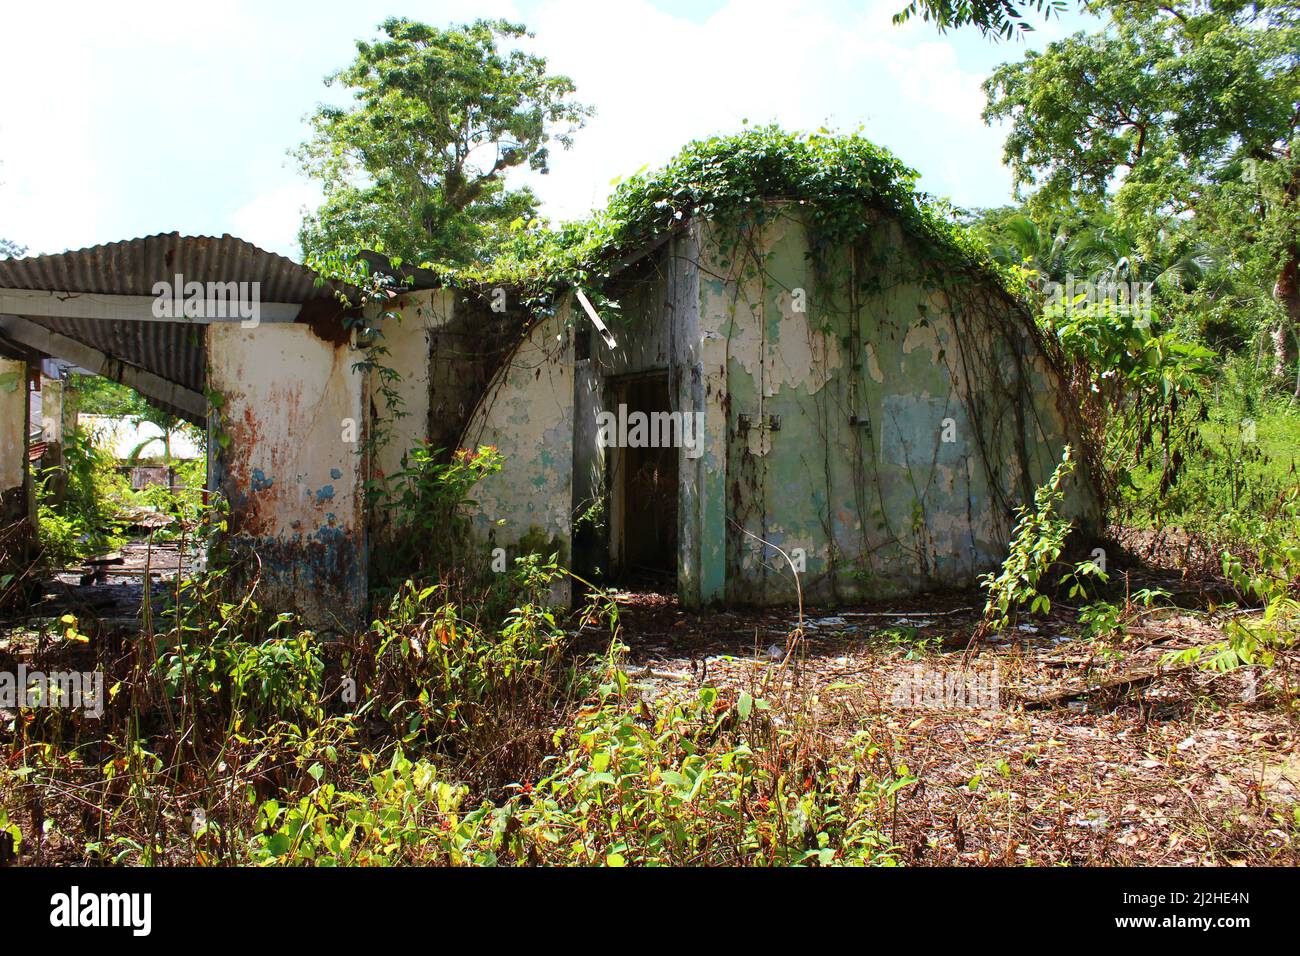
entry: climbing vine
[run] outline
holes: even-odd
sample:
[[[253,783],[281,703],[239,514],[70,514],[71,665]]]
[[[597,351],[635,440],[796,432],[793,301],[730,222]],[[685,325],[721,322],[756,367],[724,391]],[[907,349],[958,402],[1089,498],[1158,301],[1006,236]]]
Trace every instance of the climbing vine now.
[[[516,221],[514,235],[487,264],[469,269],[440,271],[443,280],[452,285],[507,285],[519,289],[526,300],[540,305],[561,289],[578,283],[598,288],[616,271],[628,252],[700,216],[723,223],[742,221],[769,200],[783,199],[805,206],[815,257],[862,239],[872,227],[871,212],[890,212],[909,232],[931,244],[934,255],[951,266],[969,269],[973,263],[1011,285],[1020,281],[993,262],[980,242],[955,222],[947,205],[916,190],[917,173],[859,134],[797,133],[766,126],[693,142],[659,170],[638,173],[619,183],[605,208],[589,218],[547,230],[539,221]]]
[[[858,573],[871,577],[883,572],[872,555],[890,545],[912,554],[913,566],[928,575],[934,546],[926,510],[937,474],[933,461],[908,463],[914,497],[911,516],[889,514],[880,480],[881,423],[859,418],[864,319],[902,336],[915,326],[930,327],[952,391],[950,399],[964,408],[972,434],[965,479],[972,495],[981,483],[1008,529],[1015,505],[1030,498],[1038,481],[1029,449],[1059,427],[1037,419],[1044,409],[1025,397],[1050,381],[1058,412],[1075,444],[1085,474],[1095,474],[1096,446],[1079,412],[1089,399],[1074,392],[1059,343],[1037,326],[1024,303],[1029,300],[1024,273],[999,267],[946,206],[917,190],[917,174],[859,134],[791,133],[770,126],[694,142],[659,170],[639,173],[618,184],[605,210],[555,229],[521,221],[490,261],[471,268],[431,270],[443,284],[481,295],[507,288],[524,327],[553,312],[566,290],[579,286],[620,323],[618,301],[629,274],[666,265],[688,222],[709,220],[718,236],[731,235],[734,268],[772,290],[781,286],[769,273],[754,228],[776,216],[797,220],[807,236],[807,254],[824,334],[849,338],[838,343],[856,367],[846,404],[827,393],[818,397],[815,416],[829,456],[832,421],[846,415],[852,423],[855,496],[862,542],[847,550],[825,516],[831,555],[857,552]],[[389,414],[372,409],[371,446],[382,445],[402,410],[398,374],[388,366],[382,331],[397,284],[356,250],[311,265],[361,291],[358,327],[362,359]],[[898,314],[888,305],[893,289],[920,289],[920,314]],[[720,275],[736,296],[747,297],[746,281]],[[830,320],[830,313],[848,308],[847,324]],[[826,462],[827,500],[832,493]]]

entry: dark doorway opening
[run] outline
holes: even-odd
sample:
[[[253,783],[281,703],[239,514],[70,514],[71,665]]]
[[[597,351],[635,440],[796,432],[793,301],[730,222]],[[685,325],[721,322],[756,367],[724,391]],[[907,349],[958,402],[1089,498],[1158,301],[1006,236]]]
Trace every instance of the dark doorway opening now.
[[[610,410],[629,423],[628,434],[610,451],[611,499],[610,546],[617,583],[629,587],[671,593],[676,592],[678,516],[678,469],[680,430],[664,426],[672,412],[667,371],[615,379],[610,389]],[[635,427],[638,420],[646,424],[639,434]]]

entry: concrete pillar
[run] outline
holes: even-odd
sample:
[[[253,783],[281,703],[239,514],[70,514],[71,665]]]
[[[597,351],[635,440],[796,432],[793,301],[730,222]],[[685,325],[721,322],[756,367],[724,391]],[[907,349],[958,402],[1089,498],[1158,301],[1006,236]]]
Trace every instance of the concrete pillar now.
[[[364,498],[367,376],[352,367],[363,357],[350,347],[346,332],[303,324],[263,324],[250,330],[232,322],[208,326],[208,385],[214,406],[213,473],[217,488],[229,502],[228,541],[237,552],[252,549],[260,559],[257,600],[266,608],[297,611],[311,627],[349,629],[363,624],[367,597],[367,543]]]
[[[683,453],[680,462],[678,591],[683,606],[694,607],[724,601],[726,588],[727,497],[726,492],[727,446],[727,343],[716,330],[716,319],[707,322],[708,310],[725,308],[726,298],[721,283],[711,278],[707,287],[701,281],[699,264],[706,247],[701,225],[694,225],[677,241],[673,287],[674,361],[677,372],[677,403],[680,411],[704,413],[704,454],[691,459]]]
[[[41,421],[43,438],[49,445],[62,446],[64,429],[63,414],[63,402],[64,386],[62,381],[58,379],[43,377],[41,389],[42,398],[41,407]]]
[[[41,384],[41,414],[42,438],[47,445],[42,460],[44,488],[48,501],[56,504],[63,501],[66,489],[66,473],[63,467],[63,456],[65,417],[64,384],[60,379],[43,376]],[[59,469],[53,473],[50,469]]]
[[[27,452],[28,408],[27,363],[23,360],[16,360],[0,356],[0,527],[29,516]]]

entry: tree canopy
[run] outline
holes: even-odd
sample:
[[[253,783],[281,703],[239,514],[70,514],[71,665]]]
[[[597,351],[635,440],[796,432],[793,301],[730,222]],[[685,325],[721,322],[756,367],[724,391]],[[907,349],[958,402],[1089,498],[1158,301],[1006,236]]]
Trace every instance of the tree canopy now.
[[[1016,32],[1028,32],[1034,30],[1029,16],[1049,17],[1062,12],[1069,4],[1064,0],[913,0],[894,17],[894,22],[900,24],[918,16],[926,22],[934,23],[940,31],[967,26],[974,26],[986,35],[1010,39]]]
[[[1158,6],[1148,2],[1093,4],[1092,9],[1106,12],[1109,20],[1100,32],[1075,34],[996,69],[986,82],[986,121],[1010,124],[1004,152],[1019,193],[1028,197],[1028,212],[1042,224],[1067,214],[1077,220],[1106,218],[1132,240],[1131,255],[1173,263],[1191,256],[1218,265],[1209,271],[1217,281],[1202,285],[1191,298],[1201,326],[1271,328],[1279,376],[1294,354],[1294,338],[1300,330],[1300,205],[1300,169],[1294,149],[1300,117],[1300,5],[1294,0],[1198,0]]]
[[[489,19],[445,29],[395,17],[381,24],[383,39],[358,43],[354,63],[326,79],[353,92],[352,107],[321,106],[312,117],[314,136],[297,151],[304,170],[325,184],[325,204],[305,221],[299,238],[307,256],[344,247],[367,246],[410,261],[461,264],[488,255],[511,223],[534,215],[537,200],[529,189],[507,187],[505,175],[516,167],[547,173],[553,142],[567,148],[591,111],[573,99],[574,85],[567,77],[548,74],[546,59],[506,46],[530,36],[522,25]]]

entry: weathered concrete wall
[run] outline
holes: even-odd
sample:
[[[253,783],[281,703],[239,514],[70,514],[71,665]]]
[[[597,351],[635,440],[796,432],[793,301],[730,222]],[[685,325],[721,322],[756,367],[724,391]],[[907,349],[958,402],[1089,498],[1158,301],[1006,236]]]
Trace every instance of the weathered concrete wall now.
[[[525,323],[524,311],[516,298],[448,289],[412,291],[395,299],[377,320],[382,335],[372,358],[377,367],[370,372],[370,422],[373,450],[368,501],[373,573],[399,577],[409,572],[408,564],[416,559],[411,549],[434,548],[437,542],[400,542],[396,510],[402,491],[400,475],[408,468],[410,451],[420,445],[441,453],[444,462],[456,449],[475,407]]]
[[[657,366],[668,354],[678,409],[705,411],[705,455],[680,458],[679,592],[686,603],[794,601],[795,577],[778,547],[800,561],[805,598],[820,601],[854,600],[938,587],[967,586],[1004,557],[1015,505],[1025,502],[1056,465],[1069,433],[1058,379],[1002,295],[953,276],[961,302],[950,303],[922,267],[923,253],[887,218],[857,249],[812,250],[797,207],[772,203],[746,228],[699,224],[676,239],[659,259],[657,290],[633,288],[622,295],[616,355],[595,348],[586,389],[599,392],[599,377]],[[1068,511],[1095,517],[1096,501],[1080,475],[1069,486]]]
[[[475,406],[526,322],[522,307],[510,308],[510,296],[503,296],[504,308],[499,313],[491,308],[491,298],[452,289],[429,289],[400,295],[388,306],[378,324],[382,334],[374,362],[396,374],[391,377],[375,372],[370,377],[370,408],[375,437],[374,477],[381,480],[403,471],[409,451],[420,444],[453,452]]]
[[[7,524],[28,515],[27,465],[28,395],[26,361],[0,357],[0,523]]]
[[[504,458],[502,470],[481,480],[472,493],[478,503],[476,531],[489,548],[504,547],[512,556],[522,550],[557,551],[563,564],[570,560],[572,543],[574,416],[574,358],[570,308],[567,304],[533,326],[494,377],[472,414],[460,442],[461,448],[495,447]],[[566,580],[555,596],[566,601],[570,588]]]
[[[1060,381],[1013,303],[981,279],[935,271],[935,261],[886,217],[854,248],[812,250],[798,207],[774,202],[744,226],[694,223],[608,289],[621,305],[604,316],[617,342],[608,348],[572,303],[538,326],[486,394],[462,445],[496,444],[506,457],[505,469],[482,489],[483,533],[510,545],[527,536],[570,542],[573,518],[606,491],[613,452],[598,448],[596,414],[611,407],[611,387],[620,377],[667,370],[673,411],[704,414],[704,452],[695,458],[679,448],[678,591],[688,606],[720,601],[782,604],[796,598],[795,576],[779,548],[798,561],[805,600],[833,603],[970,584],[1004,558],[1014,512],[1052,472],[1067,441],[1078,446]],[[1067,489],[1067,514],[1095,519],[1097,502],[1080,469]],[[570,359],[569,328],[590,340],[590,357]],[[610,503],[609,534],[617,549],[617,501]]]
[[[374,454],[371,464],[373,478],[378,481],[397,474],[404,468],[408,451],[428,438],[431,356],[430,337],[450,316],[452,294],[439,289],[403,295],[397,299],[379,324],[382,335],[381,346],[387,352],[374,358],[397,374],[390,379],[375,373],[370,376],[369,398]]]
[[[393,512],[391,505],[397,499],[399,475],[406,469],[409,451],[429,438],[431,351],[430,338],[450,313],[451,294],[442,290],[430,290],[401,296],[380,316],[372,318],[381,334],[373,361],[391,371],[391,376],[372,369],[368,377],[369,488],[367,499],[368,533],[372,549],[386,550],[392,542]]]
[[[720,601],[726,597],[727,485],[727,443],[730,402],[726,381],[727,345],[717,326],[716,319],[705,311],[700,247],[708,226],[695,223],[669,247],[668,255],[674,264],[669,275],[667,298],[671,319],[677,407],[689,413],[703,413],[703,452],[696,458],[679,451],[678,562],[678,591],[683,603],[693,606]]]
[[[1004,558],[1013,507],[1025,501],[1053,469],[1069,436],[1059,408],[1060,385],[1007,302],[994,292],[954,280],[962,301],[951,303],[922,276],[921,253],[892,221],[883,220],[863,247],[812,254],[796,207],[773,205],[748,229],[709,228],[701,250],[701,313],[726,341],[728,413],[727,508],[727,599],[763,603],[795,599],[794,575],[772,544],[804,561],[804,597],[832,602],[968,584]],[[1096,511],[1084,480],[1071,483],[1069,510],[1078,515]]]
[[[298,610],[313,626],[355,627],[365,609],[367,549],[363,492],[368,384],[365,375],[352,368],[360,356],[343,335],[323,336],[307,324],[265,324],[250,330],[235,324],[208,325],[208,382],[219,403],[214,476],[230,506],[229,543],[250,548],[260,557],[259,601],[266,607]]]

